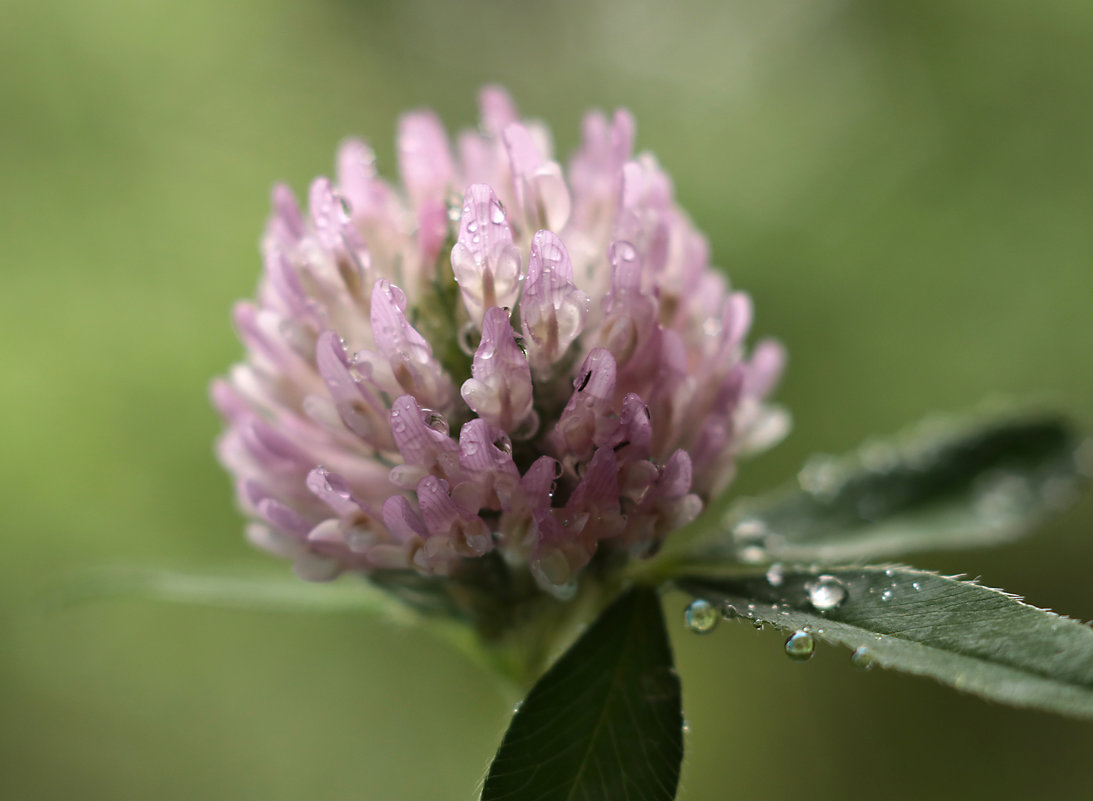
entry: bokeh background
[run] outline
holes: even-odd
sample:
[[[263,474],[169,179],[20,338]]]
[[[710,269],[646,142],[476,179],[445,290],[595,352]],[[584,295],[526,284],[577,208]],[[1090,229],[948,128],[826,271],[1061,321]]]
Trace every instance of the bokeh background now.
[[[550,121],[561,153],[575,146],[580,115],[589,107],[627,105],[639,120],[639,147],[656,152],[734,283],[755,295],[759,333],[781,336],[793,360],[780,397],[795,412],[795,432],[779,449],[744,468],[734,492],[751,493],[791,475],[811,451],[838,452],[936,410],[966,410],[989,398],[1043,401],[1093,430],[1093,277],[1093,6],[1086,0],[821,0],[469,2],[5,0],[0,28],[0,498],[4,534],[0,573],[0,797],[7,799],[471,799],[514,702],[489,676],[430,637],[355,617],[257,614],[120,600],[51,612],[51,588],[66,575],[107,564],[285,569],[248,549],[210,444],[220,425],[206,404],[206,383],[241,354],[228,320],[231,302],[254,291],[269,186],[282,178],[301,191],[312,176],[330,170],[337,141],[352,133],[369,137],[390,176],[396,115],[409,107],[434,106],[452,128],[475,122],[475,90],[487,80],[507,84],[526,113]],[[825,647],[805,666],[784,659],[779,635],[730,624],[702,639],[674,629],[691,730],[681,799],[1086,798],[1093,726],[990,705],[918,679],[852,671],[846,653]],[[1093,502],[1087,499],[1034,538],[990,552],[922,554],[920,566],[970,574],[1086,620],[1093,617]],[[667,597],[670,621],[678,621],[684,598]]]

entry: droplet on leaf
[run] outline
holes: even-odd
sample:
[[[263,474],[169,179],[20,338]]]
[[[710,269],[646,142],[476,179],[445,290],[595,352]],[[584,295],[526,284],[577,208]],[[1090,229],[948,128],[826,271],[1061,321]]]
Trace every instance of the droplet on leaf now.
[[[868,670],[872,667],[874,658],[872,652],[864,646],[860,646],[854,650],[851,656],[851,662],[854,667],[864,670]]]
[[[809,583],[806,587],[810,603],[817,611],[824,612],[832,611],[842,604],[848,596],[848,592],[845,586],[837,577],[829,575],[822,575],[816,581]]]
[[[808,632],[804,630],[798,630],[788,637],[785,643],[785,652],[788,657],[795,661],[808,661],[812,656],[815,649],[815,641],[812,635]]]
[[[717,624],[722,616],[714,606],[704,599],[696,599],[686,609],[684,613],[684,623],[690,631],[701,634],[710,632]]]

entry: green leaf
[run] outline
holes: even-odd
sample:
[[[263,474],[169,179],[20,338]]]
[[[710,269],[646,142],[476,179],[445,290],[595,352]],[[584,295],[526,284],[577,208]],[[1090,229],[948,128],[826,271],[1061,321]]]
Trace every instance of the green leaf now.
[[[635,588],[618,599],[539,680],[515,714],[486,779],[481,801],[666,801],[675,797],[683,751],[681,694],[657,593],[650,588]]]
[[[497,672],[514,681],[520,676],[518,667],[504,652],[484,647],[472,629],[463,622],[442,614],[436,615],[422,613],[401,598],[368,581],[341,580],[327,583],[306,582],[292,575],[279,575],[251,570],[194,572],[132,567],[112,567],[88,571],[66,579],[45,597],[47,606],[66,608],[91,601],[111,599],[145,599],[186,605],[264,613],[345,614],[374,617],[396,625],[420,625],[432,635],[455,649],[479,667]]]
[[[741,617],[769,624],[786,631],[808,630],[816,639],[859,649],[857,661],[935,679],[963,691],[1009,704],[1093,719],[1093,627],[1026,604],[1011,594],[954,578],[903,567],[870,567],[773,571],[769,574],[728,578],[686,578],[676,581],[684,590]],[[844,599],[828,611],[818,611],[844,595]]]
[[[689,573],[704,564],[777,561],[843,563],[860,559],[877,560],[912,551],[987,545],[1017,537],[1071,502],[1082,479],[1077,457],[1082,440],[1065,422],[1052,418],[1007,419],[963,427],[950,424],[926,424],[892,442],[872,441],[848,457],[814,457],[800,473],[799,487],[736,505],[725,518],[725,527],[714,536],[693,544],[681,560]]]
[[[142,598],[191,605],[243,610],[280,612],[377,614],[402,623],[416,622],[418,616],[398,599],[362,581],[320,583],[306,582],[290,575],[274,575],[253,571],[235,572],[219,571],[202,573],[137,567],[112,567],[85,572],[67,580],[54,592],[54,600],[63,606],[94,600],[113,598]]]

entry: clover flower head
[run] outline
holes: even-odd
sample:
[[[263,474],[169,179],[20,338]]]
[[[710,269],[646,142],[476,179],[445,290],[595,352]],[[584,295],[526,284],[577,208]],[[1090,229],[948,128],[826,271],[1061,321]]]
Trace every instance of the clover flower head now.
[[[492,86],[481,92],[482,128],[460,134],[453,149],[439,119],[427,110],[408,114],[398,124],[399,187],[379,177],[369,146],[354,139],[340,146],[335,181],[319,177],[310,186],[306,213],[286,187],[276,186],[263,243],[264,272],[255,301],[238,303],[233,316],[247,356],[212,387],[213,402],[227,423],[217,453],[235,479],[251,542],[293,562],[300,577],[321,581],[355,570],[381,581],[391,576],[467,578],[487,569],[564,597],[591,566],[654,553],[670,532],[694,519],[707,499],[728,485],[738,454],[765,447],[783,435],[785,414],[765,402],[783,367],[780,345],[763,341],[748,354],[744,342],[752,317],[751,301],[709,265],[707,242],[674,201],[671,181],[649,154],[633,154],[634,123],[626,111],[585,117],[580,147],[565,168],[553,158],[549,132],[539,124],[522,120],[505,92]]]

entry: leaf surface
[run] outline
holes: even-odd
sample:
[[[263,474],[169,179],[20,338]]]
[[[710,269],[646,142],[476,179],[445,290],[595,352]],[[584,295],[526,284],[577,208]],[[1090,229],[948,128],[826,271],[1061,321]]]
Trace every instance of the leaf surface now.
[[[848,457],[814,457],[799,474],[799,486],[765,497],[743,501],[729,511],[723,529],[689,547],[684,559],[688,568],[702,569],[702,565],[777,561],[843,563],[856,560],[875,561],[914,551],[989,545],[1015,538],[1069,504],[1082,480],[1077,457],[1082,440],[1065,422],[1052,418],[1023,418],[958,427],[951,424],[925,425],[891,442],[875,440]]]
[[[280,612],[377,614],[404,622],[413,622],[418,616],[396,598],[365,582],[340,581],[325,583],[306,582],[290,575],[273,575],[267,572],[214,570],[197,572],[139,567],[112,567],[85,572],[67,581],[57,590],[56,601],[65,606],[93,600],[115,598],[141,598],[190,605],[242,610]]]
[[[609,608],[540,679],[517,710],[486,778],[481,801],[668,801],[675,797],[683,751],[681,694],[657,592],[640,586],[626,593]]]
[[[976,583],[900,566],[858,568],[790,570],[763,575],[728,578],[686,578],[677,582],[682,589],[740,616],[788,631],[807,630],[818,640],[863,650],[858,656],[876,666],[932,678],[963,691],[1008,704],[1093,719],[1093,627],[1026,604],[1014,596]],[[844,592],[844,601],[827,611],[818,610],[824,606]]]

